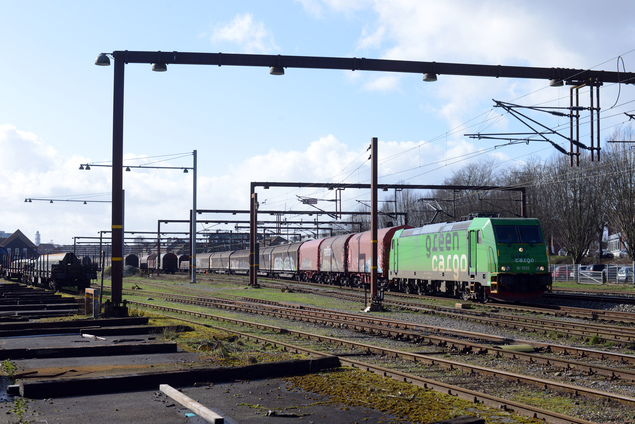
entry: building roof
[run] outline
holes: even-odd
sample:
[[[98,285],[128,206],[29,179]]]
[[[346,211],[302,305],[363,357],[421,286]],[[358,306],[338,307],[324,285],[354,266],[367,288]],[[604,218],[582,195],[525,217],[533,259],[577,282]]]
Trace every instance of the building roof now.
[[[0,241],[0,246],[5,247],[10,246],[15,240],[20,240],[29,248],[33,249],[37,249],[35,245],[18,229],[12,235],[7,238]]]

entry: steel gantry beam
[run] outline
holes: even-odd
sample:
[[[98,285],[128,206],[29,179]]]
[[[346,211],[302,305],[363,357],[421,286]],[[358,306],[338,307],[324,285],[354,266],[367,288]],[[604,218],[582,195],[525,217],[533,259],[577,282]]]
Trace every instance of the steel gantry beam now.
[[[481,77],[554,80],[572,84],[593,80],[605,83],[635,83],[635,74],[628,72],[614,72],[552,67],[536,67],[451,63],[446,62],[393,60],[385,59],[281,55],[244,54],[234,53],[212,53],[164,51],[115,51],[110,55],[124,63],[155,64],[235,66],[258,67],[270,67],[363,71],[428,74]]]
[[[123,227],[124,221],[123,198],[123,178],[122,173],[123,155],[124,113],[124,77],[126,64],[155,64],[157,70],[166,70],[168,65],[202,65],[225,66],[270,67],[364,71],[428,74],[504,78],[538,79],[577,84],[593,81],[599,83],[635,83],[635,74],[628,72],[612,72],[577,69],[468,64],[435,62],[377,59],[274,55],[178,52],[144,51],[120,51],[100,54],[95,62],[96,65],[105,66],[110,65],[110,57],[114,58],[113,101],[112,221],[111,228],[113,232],[112,271],[112,293],[111,314],[127,314],[127,310],[122,303],[123,253]]]

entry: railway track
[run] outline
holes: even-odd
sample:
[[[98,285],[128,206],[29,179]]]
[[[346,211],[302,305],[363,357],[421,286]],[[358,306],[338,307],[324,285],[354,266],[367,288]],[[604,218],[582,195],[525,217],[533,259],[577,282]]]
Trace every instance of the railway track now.
[[[314,317],[323,313],[316,310],[311,319],[310,307],[303,307],[275,304],[266,307],[280,312],[283,309],[300,310],[308,318],[292,317],[288,314],[287,319],[302,320],[336,328],[347,326],[352,329],[380,335],[395,337],[402,340],[413,340],[420,344],[433,345],[443,348],[445,352],[453,352],[453,356],[463,356],[467,353],[479,353],[484,355],[469,355],[480,357],[487,356],[522,361],[526,363],[559,369],[596,378],[621,382],[629,387],[635,377],[632,370],[620,368],[561,358],[550,358],[548,354],[576,356],[580,359],[607,361],[625,364],[633,363],[633,356],[623,355],[559,345],[535,345],[538,351],[546,354],[522,352],[512,352],[499,348],[494,344],[503,344],[511,340],[493,337],[485,343],[478,343],[468,340],[468,335],[455,331],[451,338],[446,335],[440,336],[440,329],[429,329],[423,330],[421,324],[410,330],[401,323],[392,323],[393,329],[370,322],[363,323],[369,319],[368,314],[357,314],[362,322],[355,322],[352,315],[336,312],[328,324],[323,317],[321,322]],[[262,312],[265,307],[265,301],[257,300],[257,304],[241,311],[247,304],[252,303],[254,299],[244,299],[237,300],[200,298],[196,301],[196,296],[168,295],[163,294],[167,300],[190,303],[196,307],[228,309],[234,312],[252,314],[256,311],[267,316],[273,316],[273,312]],[[481,376],[488,375],[485,367],[479,367],[458,361],[439,362],[439,358],[434,355],[429,363],[447,370],[464,370],[467,375],[472,374]],[[568,390],[574,396],[581,395],[578,385],[569,385],[569,389],[557,389],[553,386],[544,386],[546,379],[534,379],[532,384],[548,390]],[[425,363],[424,355],[407,352],[404,357],[409,357],[416,363]],[[630,405],[632,401],[622,398],[618,395],[614,402],[625,402]],[[390,353],[386,351],[380,355],[401,357],[402,353]],[[513,373],[509,373],[510,381],[523,381]],[[601,391],[596,395],[605,400],[609,398]],[[159,296],[143,289],[143,295]],[[380,321],[385,324],[391,321],[381,317]],[[196,315],[202,313],[209,318],[205,312],[187,312]],[[196,287],[188,286],[188,290],[197,291]],[[171,313],[187,313],[177,311],[176,307]],[[355,349],[369,349],[362,345]],[[584,396],[591,396],[592,390]],[[334,293],[326,293],[330,298]],[[161,307],[155,305],[143,307]],[[359,301],[358,297],[352,301]]]
[[[533,332],[545,335],[555,335],[559,337],[576,338],[583,342],[592,342],[596,344],[606,343],[629,347],[635,342],[635,328],[623,325],[635,321],[635,314],[622,312],[616,313],[606,320],[609,311],[598,311],[579,308],[564,308],[557,313],[551,308],[530,307],[514,305],[504,305],[489,307],[487,311],[477,304],[478,309],[463,309],[435,304],[422,304],[418,298],[405,297],[412,300],[401,300],[404,296],[395,296],[391,294],[386,296],[383,303],[387,307],[396,307],[401,309],[420,313],[439,314],[450,318],[464,320],[520,332]],[[365,295],[349,289],[338,290],[334,287],[325,287],[321,285],[313,285],[308,289],[298,286],[293,286],[292,290],[302,293],[325,296],[353,302],[363,303]],[[620,322],[618,326],[585,321],[584,325],[580,326],[580,321],[569,322],[563,318],[584,319],[594,321],[599,320],[601,315],[604,321]],[[263,287],[277,287],[288,288],[288,284],[270,283],[263,283]],[[526,313],[542,315],[546,313],[560,319],[550,319],[526,315]],[[499,308],[515,312],[514,314],[503,314],[498,312]],[[570,355],[572,348],[564,352],[554,345],[553,349]],[[163,286],[162,284],[154,282],[145,282],[144,284]],[[196,288],[189,288],[190,292]]]
[[[449,384],[388,368],[372,364],[368,362],[351,359],[349,354],[343,355],[336,355],[342,364],[414,384],[418,386],[459,397],[477,403],[482,403],[488,406],[515,412],[519,414],[556,424],[586,424],[590,421],[545,410],[541,408],[488,395],[484,393]],[[141,302],[131,301],[133,305],[173,314],[190,315],[194,317],[227,322],[245,326],[253,326],[259,329],[266,329],[272,332],[288,334],[323,344],[327,343],[361,351],[360,357],[370,354],[409,360],[418,363],[425,363],[429,365],[441,365],[453,370],[460,369],[468,373],[481,375],[485,370],[474,367],[417,354],[391,349],[320,335],[240,320],[222,317],[202,312],[191,311]],[[293,352],[320,355],[327,355],[325,353],[272,339],[257,337],[251,334],[231,331],[244,337],[252,339],[256,338],[262,342],[280,345]],[[610,398],[616,401],[632,404],[635,400],[634,398],[616,396]],[[591,390],[583,394],[607,399],[606,394]],[[571,387],[571,392],[578,396],[583,393]],[[550,384],[545,381],[539,383],[541,388],[546,388],[545,383]],[[520,375],[516,376],[509,375],[511,379],[523,378]],[[229,331],[224,327],[215,327],[224,331]],[[506,375],[497,371],[494,375]]]
[[[442,328],[404,321],[309,307],[299,307],[292,305],[247,298],[241,301],[232,301],[220,298],[203,298],[192,296],[163,295],[155,292],[155,296],[171,302],[232,310],[238,312],[278,317],[294,321],[302,321],[316,324],[333,326],[403,340],[408,340],[414,343],[433,345],[444,348],[451,352],[458,352],[468,354],[484,354],[524,361],[528,363],[560,367],[564,369],[572,369],[592,375],[602,375],[612,379],[635,382],[635,371],[615,368],[565,359],[558,356],[549,356],[506,349],[507,346],[525,342],[503,337]],[[584,348],[533,342],[530,346],[538,352],[572,356],[580,358],[589,358],[602,361],[611,361],[617,364],[635,364],[635,356],[616,353],[610,353]],[[479,344],[469,340],[480,340]]]
[[[520,315],[525,313],[546,314],[561,318],[571,318],[626,323],[635,323],[635,314],[631,313],[590,310],[581,308],[561,308],[556,311],[552,308],[545,308],[510,305],[504,305],[488,307],[489,311],[478,305],[479,309],[459,309],[452,307],[429,304],[423,304],[416,297],[411,300],[399,300],[400,296],[390,295],[385,297],[383,304],[417,312],[442,314],[449,317],[493,325],[498,327],[512,329],[516,331],[530,331],[545,334],[559,333],[571,337],[575,337],[583,341],[593,340],[597,342],[612,343],[624,346],[631,345],[635,339],[635,328],[607,325],[595,323],[585,323],[582,329],[579,322],[571,322],[560,319],[556,320]],[[345,300],[363,302],[363,295],[349,291],[345,292],[329,290],[326,295]],[[502,314],[497,312],[500,308],[515,312],[517,314]],[[311,293],[319,293],[317,290]]]

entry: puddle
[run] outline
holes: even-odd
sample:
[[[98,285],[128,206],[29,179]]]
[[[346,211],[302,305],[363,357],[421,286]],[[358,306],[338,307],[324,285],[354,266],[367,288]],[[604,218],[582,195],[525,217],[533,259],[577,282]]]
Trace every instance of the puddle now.
[[[13,402],[13,396],[9,395],[7,392],[8,385],[9,386],[13,384],[11,380],[8,377],[4,376],[0,376],[0,402]]]

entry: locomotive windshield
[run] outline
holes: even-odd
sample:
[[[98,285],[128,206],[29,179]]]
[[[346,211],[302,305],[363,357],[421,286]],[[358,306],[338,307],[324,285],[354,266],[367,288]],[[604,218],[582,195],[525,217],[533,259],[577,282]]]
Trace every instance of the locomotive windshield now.
[[[495,225],[495,230],[496,238],[498,243],[543,243],[542,236],[539,226],[529,226],[523,225],[519,226],[515,225]]]

